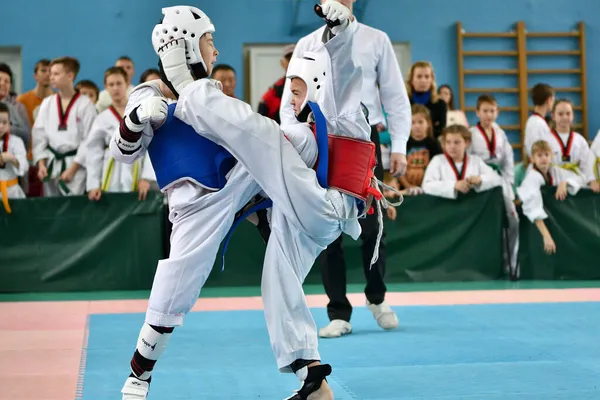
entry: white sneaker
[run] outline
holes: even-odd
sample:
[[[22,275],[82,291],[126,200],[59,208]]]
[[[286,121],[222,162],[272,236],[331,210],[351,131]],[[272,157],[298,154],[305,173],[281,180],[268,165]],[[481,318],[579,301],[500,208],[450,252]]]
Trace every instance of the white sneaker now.
[[[399,324],[397,316],[391,308],[385,301],[378,305],[371,304],[368,300],[367,305],[377,322],[380,327],[386,330],[396,329]]]
[[[350,323],[343,320],[337,319],[331,321],[328,325],[324,327],[319,330],[319,336],[323,338],[335,338],[340,337],[344,335],[352,333],[352,327]]]
[[[121,391],[123,395],[122,400],[146,400],[149,389],[149,383],[145,381],[140,380],[134,377],[129,377],[126,381],[122,391]]]

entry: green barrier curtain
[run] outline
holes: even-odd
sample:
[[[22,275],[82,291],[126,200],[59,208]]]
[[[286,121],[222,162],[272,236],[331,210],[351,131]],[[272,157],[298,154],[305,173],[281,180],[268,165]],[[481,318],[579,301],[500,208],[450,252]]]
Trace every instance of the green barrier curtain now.
[[[100,202],[89,201],[87,197],[35,198],[23,200],[11,200],[12,215],[0,211],[0,292],[72,291],[148,289],[151,285],[157,260],[162,258],[163,212],[163,198],[161,194],[151,192],[145,201],[137,201],[137,193],[117,194],[104,194]]]
[[[145,202],[138,202],[136,194],[105,194],[99,203],[91,202],[86,197],[46,198],[12,201],[13,215],[0,214],[0,292],[116,290],[148,289],[151,285],[157,261],[162,257],[163,213],[162,196],[153,193]],[[472,193],[453,201],[428,196],[408,197],[399,209],[397,221],[386,221],[387,280],[391,282],[406,281],[453,281],[498,279],[501,275],[502,265],[501,230],[504,214],[501,189],[479,194]],[[221,261],[219,256],[208,282],[207,286],[259,286],[265,247],[255,227],[249,223],[243,223],[233,236],[226,258],[225,271],[220,271]],[[360,242],[346,237],[344,241],[348,272],[348,283],[364,282]],[[307,277],[307,283],[321,283],[319,261]]]
[[[550,255],[545,254],[543,250],[543,239],[536,226],[521,214],[520,233],[520,245],[521,279],[554,280],[595,280],[600,279],[600,196],[588,190],[582,190],[575,196],[568,196],[565,201],[559,201],[554,198],[556,188],[547,187],[542,189],[544,205],[548,218],[545,223],[556,245],[556,254]]]
[[[504,209],[501,188],[479,194],[471,193],[456,200],[450,200],[429,196],[408,197],[398,209],[397,221],[386,221],[387,282],[487,280],[500,278],[502,274],[502,232]],[[259,285],[261,269],[265,248],[255,228],[248,223],[243,223],[234,234],[226,255],[225,272],[220,271],[220,258],[216,264],[206,286],[236,286]],[[344,240],[345,257],[347,264],[347,283],[361,283],[365,281],[362,265],[361,240],[355,241],[346,236]],[[306,283],[321,283],[321,260],[319,260],[308,275]]]

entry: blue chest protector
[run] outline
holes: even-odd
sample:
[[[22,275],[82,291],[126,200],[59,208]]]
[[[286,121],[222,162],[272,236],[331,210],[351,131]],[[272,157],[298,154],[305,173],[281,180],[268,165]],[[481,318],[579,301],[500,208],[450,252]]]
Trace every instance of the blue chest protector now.
[[[218,190],[224,187],[227,173],[232,169],[236,162],[235,158],[225,149],[195,132],[193,128],[174,116],[176,105],[174,102],[168,106],[168,115],[164,124],[158,129],[154,131],[154,136],[147,150],[160,188],[163,189],[174,182],[186,178],[191,179],[209,189]]]

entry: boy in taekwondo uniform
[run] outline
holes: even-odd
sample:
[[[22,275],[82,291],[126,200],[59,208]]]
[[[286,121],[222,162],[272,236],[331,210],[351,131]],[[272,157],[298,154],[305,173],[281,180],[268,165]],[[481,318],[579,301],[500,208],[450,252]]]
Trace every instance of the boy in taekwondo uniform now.
[[[272,231],[267,248],[262,284],[267,325],[279,369],[283,372],[295,372],[304,385],[291,399],[329,399],[333,396],[325,378],[331,371],[330,365],[320,365],[316,328],[302,290],[302,283],[318,254],[344,231],[357,239],[361,230],[356,217],[370,209],[373,199],[382,199],[373,175],[375,163],[375,147],[369,140],[370,130],[360,104],[361,69],[353,63],[349,10],[333,0],[323,5],[322,12],[331,26],[325,45],[318,54],[307,54],[291,63],[289,77],[298,84],[295,104],[300,118],[313,112],[317,134],[316,143],[309,123],[298,124],[298,132],[286,131],[284,135],[274,121],[253,112],[247,104],[224,95],[216,83],[206,78],[218,54],[211,39],[214,28],[204,13],[192,7],[175,7],[164,9],[165,19],[155,28],[155,49],[160,57],[165,81],[179,101],[169,106],[159,94],[145,99],[127,115],[111,145],[112,155],[125,157],[147,146],[161,187],[166,186],[174,224],[171,256],[181,253],[179,257],[160,261],[155,278],[146,319],[131,366],[132,372],[123,389],[124,399],[146,399],[151,371],[175,327],[181,325],[184,317],[196,300],[198,293],[210,270],[198,270],[196,260],[216,255],[220,241],[233,218],[233,213],[263,188],[273,203],[271,223]],[[193,146],[195,140],[208,140],[215,145],[211,160],[228,159],[232,153],[239,163],[228,170],[221,161],[214,169],[227,171],[224,184],[216,175],[216,190],[208,191],[197,177],[194,181],[165,176],[182,166],[160,158],[177,145],[168,143],[183,134],[181,123],[192,127],[197,134],[186,138],[186,146]],[[192,194],[197,207],[188,202],[186,209],[178,208],[172,200]],[[316,173],[310,168],[317,158],[316,148],[321,149]],[[261,187],[253,186],[247,180],[246,169]],[[213,246],[199,249],[193,244],[199,240]],[[189,217],[193,214],[207,216],[199,222]],[[300,151],[295,146],[295,137],[301,137]],[[155,125],[153,139],[147,123]],[[158,343],[154,349],[148,349],[145,343]],[[228,189],[237,179],[239,186],[234,190]],[[185,38],[168,40],[175,34]],[[380,202],[376,204],[381,219]]]
[[[105,71],[104,81],[107,92],[111,95],[112,101],[111,105],[97,116],[86,141],[86,162],[88,199],[96,201],[100,200],[103,192],[139,192],[140,201],[145,199],[150,187],[150,181],[156,180],[147,152],[143,159],[139,159],[131,164],[127,164],[116,162],[115,158],[110,155],[109,146],[110,141],[122,121],[127,103],[127,74],[121,67],[111,67]]]
[[[44,196],[81,195],[85,192],[86,166],[84,143],[90,130],[97,113],[92,101],[75,90],[73,84],[79,70],[79,62],[70,56],[52,60],[50,78],[52,86],[59,92],[44,99],[40,107],[32,132],[33,142],[33,159],[38,168],[38,178],[44,182]]]

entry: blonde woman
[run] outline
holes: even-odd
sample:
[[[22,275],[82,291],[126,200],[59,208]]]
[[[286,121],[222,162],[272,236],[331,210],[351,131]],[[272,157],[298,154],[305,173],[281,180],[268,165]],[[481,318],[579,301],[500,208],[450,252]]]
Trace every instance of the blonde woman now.
[[[433,134],[436,139],[440,136],[443,129],[446,125],[447,111],[447,106],[445,102],[438,97],[437,88],[434,69],[431,63],[427,61],[418,61],[411,66],[406,83],[406,87],[411,105],[418,104],[426,106],[430,110],[433,127]]]

